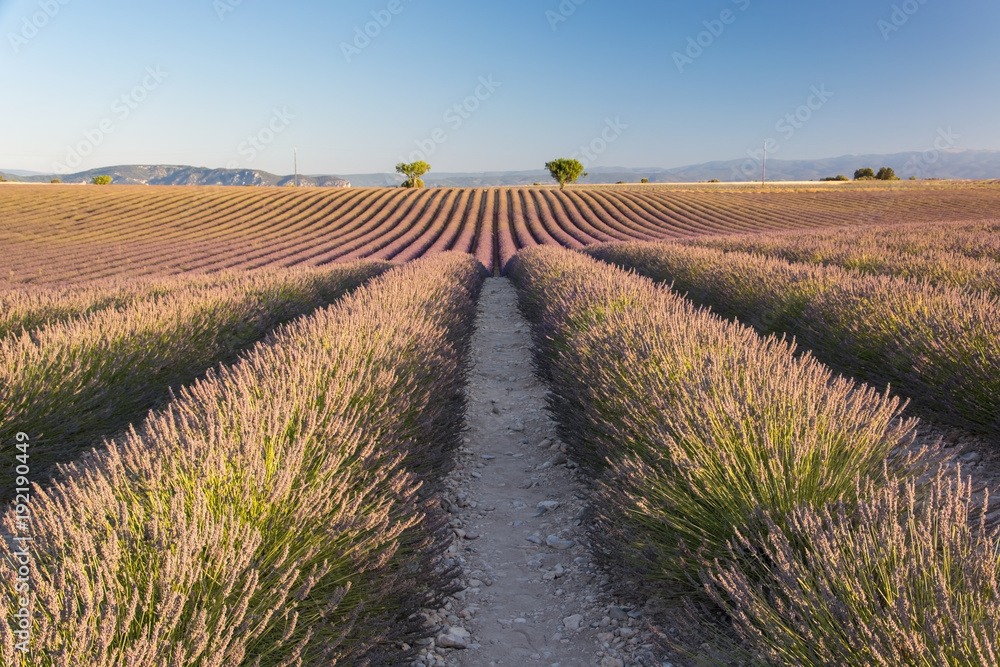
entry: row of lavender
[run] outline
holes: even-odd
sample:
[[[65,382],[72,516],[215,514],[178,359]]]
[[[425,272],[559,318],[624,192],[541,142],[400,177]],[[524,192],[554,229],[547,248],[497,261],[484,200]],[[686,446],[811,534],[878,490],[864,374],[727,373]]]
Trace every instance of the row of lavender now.
[[[216,363],[228,363],[279,324],[316,310],[392,266],[384,261],[313,269],[273,270],[129,281],[111,280],[80,288],[17,290],[0,294],[0,300],[10,307],[2,317],[7,335],[0,338],[0,442],[11,442],[16,432],[28,432],[37,441],[33,448],[33,468],[39,480],[57,463],[74,459],[85,448],[129,425],[151,408],[169,399],[170,391],[195,379]],[[0,475],[0,498],[10,498],[14,486],[9,468]]]
[[[31,581],[29,654],[17,650],[16,626],[0,623],[0,663],[7,665],[207,665],[372,664],[406,655],[400,644],[420,634],[418,611],[452,592],[453,570],[440,558],[451,537],[433,492],[461,435],[463,364],[483,269],[471,256],[445,253],[394,269],[316,313],[284,327],[234,365],[223,367],[180,391],[171,403],[92,456],[66,465],[59,479],[31,490],[33,571]],[[10,620],[16,611],[16,561],[5,559],[1,566]],[[3,516],[4,532],[17,534],[17,517],[12,509]],[[371,275],[374,266],[342,267],[343,275]]]
[[[868,275],[834,266],[815,266],[752,254],[665,243],[629,243],[595,246],[587,250],[592,256],[632,269],[655,280],[672,283],[675,289],[726,317],[735,317],[764,334],[791,335],[823,362],[841,372],[879,386],[890,384],[894,390],[909,398],[919,414],[995,438],[1000,435],[1000,297],[988,292],[884,275]]]
[[[167,296],[180,290],[209,286],[219,286],[236,279],[237,273],[176,277],[136,277],[108,279],[64,287],[16,286],[0,292],[0,338],[10,335],[33,330],[52,323],[63,322],[82,316],[104,310],[125,308],[143,300]]]
[[[797,356],[790,344],[717,317],[647,279],[563,249],[539,248],[520,252],[511,269],[525,312],[534,323],[539,359],[555,390],[551,401],[567,443],[597,476],[595,541],[609,563],[639,572],[658,593],[707,596],[727,610],[751,658],[774,664],[995,664],[1000,650],[1000,537],[969,526],[969,481],[936,471],[937,449],[913,449],[914,421],[901,419],[897,399],[834,374],[809,356]]]
[[[805,232],[764,233],[747,235],[725,235],[692,240],[685,243],[735,252],[747,252],[796,262],[839,267],[873,275],[886,275],[925,280],[934,284],[987,291],[1000,296],[1000,220],[968,222],[869,226]]]

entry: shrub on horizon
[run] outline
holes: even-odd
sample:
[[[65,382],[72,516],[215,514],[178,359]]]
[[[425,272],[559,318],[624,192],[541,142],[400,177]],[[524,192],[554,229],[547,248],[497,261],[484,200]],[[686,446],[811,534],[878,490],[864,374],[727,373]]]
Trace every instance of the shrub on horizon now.
[[[551,176],[560,184],[560,190],[564,190],[566,183],[574,183],[582,176],[589,175],[584,170],[583,164],[577,160],[573,159],[560,158],[549,162],[545,164],[545,168],[550,171]]]
[[[400,163],[396,165],[396,172],[407,176],[407,179],[399,186],[403,188],[425,188],[424,182],[420,177],[431,170],[431,165],[423,161],[418,161],[413,163]]]

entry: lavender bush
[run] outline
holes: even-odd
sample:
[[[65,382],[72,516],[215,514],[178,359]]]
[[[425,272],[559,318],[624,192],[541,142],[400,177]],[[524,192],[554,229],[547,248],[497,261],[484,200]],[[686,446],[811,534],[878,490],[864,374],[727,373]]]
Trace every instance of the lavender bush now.
[[[16,431],[30,433],[33,439],[32,468],[38,481],[57,463],[71,460],[84,448],[140,419],[146,411],[169,398],[170,390],[191,381],[216,363],[236,361],[236,356],[279,324],[326,304],[390,267],[387,263],[362,263],[321,269],[266,270],[174,290],[168,294],[141,299],[121,308],[109,308],[0,339],[0,441],[12,442]],[[12,455],[8,452],[0,479],[0,497],[9,498],[15,485],[11,483]]]
[[[784,513],[801,504],[818,507],[854,494],[856,478],[881,480],[886,464],[896,475],[909,476],[922,469],[932,451],[903,455],[912,438],[913,422],[900,420],[898,400],[833,374],[809,356],[795,356],[791,345],[773,338],[763,339],[747,327],[724,321],[647,280],[566,250],[536,248],[519,252],[510,273],[520,292],[524,309],[535,324],[540,360],[553,385],[552,405],[573,453],[603,478],[596,502],[595,539],[609,559],[638,570],[679,592],[699,590],[701,564],[723,554],[736,528],[749,526],[760,508]]]
[[[587,250],[591,255],[637,271],[659,281],[668,282],[700,304],[710,305],[722,315],[739,318],[765,334],[775,333],[791,335],[834,369],[874,384],[888,385],[912,401],[914,409],[939,421],[967,428],[995,437],[1000,435],[1000,299],[986,292],[966,290],[888,276],[861,275],[835,267],[818,267],[741,253],[663,243],[628,243],[597,246]]]
[[[728,610],[738,629],[767,661],[783,665],[939,665],[943,666],[994,665],[1000,663],[1000,536],[981,522],[970,521],[971,485],[969,478],[940,471],[927,487],[919,487],[912,481],[876,485],[866,481],[856,493],[861,502],[816,508],[801,506],[786,515],[765,515],[766,532],[761,536],[740,533],[731,545],[730,554],[707,567],[707,587],[717,602]],[[750,558],[764,564],[768,575],[753,581],[741,565]]]

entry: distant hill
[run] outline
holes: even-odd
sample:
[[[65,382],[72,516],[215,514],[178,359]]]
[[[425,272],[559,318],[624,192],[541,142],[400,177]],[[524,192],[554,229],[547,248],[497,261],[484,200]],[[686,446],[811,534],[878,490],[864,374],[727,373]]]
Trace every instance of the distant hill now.
[[[90,183],[94,176],[110,175],[114,184],[155,185],[247,186],[283,186],[293,184],[295,180],[294,176],[279,176],[261,170],[241,169],[215,169],[184,166],[156,165],[109,166],[67,175],[12,176],[17,180],[24,182],[48,182],[54,178],[60,178],[63,183]],[[299,175],[299,184],[303,187],[350,187],[350,181],[334,176],[311,176]],[[7,179],[7,174],[0,172]]]
[[[1000,178],[1000,151],[946,150],[925,153],[909,152],[885,155],[851,155],[813,160],[788,160],[768,159],[767,164],[767,181],[810,181],[841,174],[851,177],[856,169],[870,167],[876,170],[883,166],[892,167],[899,177],[984,180]],[[294,176],[280,176],[257,170],[234,170],[176,166],[153,165],[108,167],[60,177],[64,183],[89,183],[94,176],[104,174],[112,176],[115,183],[156,185],[283,186],[293,183]],[[675,168],[590,168],[588,177],[580,179],[581,183],[637,182],[643,177],[654,183],[695,182],[717,179],[724,182],[760,180],[761,165],[758,160],[748,157],[743,159],[712,162]],[[552,182],[547,170],[536,170],[471,173],[430,172],[422,178],[429,187],[483,187],[527,185]],[[314,175],[299,177],[301,187],[396,187],[404,178],[394,172],[338,176]],[[48,182],[54,175],[19,176],[14,172],[0,172],[3,177],[30,182]]]
[[[31,171],[25,170],[3,170],[4,176],[12,176],[16,177],[37,176],[44,175],[44,172]]]
[[[767,180],[772,181],[808,181],[841,174],[852,177],[855,170],[869,166],[876,170],[883,166],[892,167],[900,179],[910,177],[952,179],[1000,179],[1000,151],[967,151],[942,151],[927,155],[917,152],[891,154],[853,155],[813,160],[785,160],[767,159]],[[698,182],[716,179],[724,182],[760,180],[761,162],[748,158],[739,160],[719,161],[668,169],[660,168],[618,168],[598,167],[588,168],[589,176],[580,179],[579,183],[615,183],[619,181],[634,183],[645,177],[653,183]],[[547,171],[540,169],[519,171],[470,173],[429,173],[422,178],[429,187],[480,187],[530,185],[534,183],[553,183]],[[398,185],[403,178],[395,174],[352,174],[344,176],[356,187],[381,187]]]
[[[815,160],[787,160],[767,159],[767,180],[809,181],[840,174],[852,177],[855,170],[866,166],[877,170],[883,166],[892,167],[899,178],[906,179],[910,177],[952,179],[992,179],[1000,177],[1000,151],[948,150],[950,151],[910,152],[891,154],[849,155]],[[659,171],[651,181],[657,182],[710,180],[716,178],[722,181],[759,180],[761,172],[761,163],[749,157],[742,160],[715,162]]]

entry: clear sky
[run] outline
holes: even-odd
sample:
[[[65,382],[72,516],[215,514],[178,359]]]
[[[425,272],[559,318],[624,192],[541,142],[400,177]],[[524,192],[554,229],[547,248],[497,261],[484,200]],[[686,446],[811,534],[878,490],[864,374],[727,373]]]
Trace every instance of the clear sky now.
[[[929,149],[948,128],[955,148],[1000,150],[1000,3],[995,0],[844,0],[840,2],[740,0],[681,2],[666,0],[365,0],[346,2],[239,0],[0,0],[0,168],[53,172],[59,164],[74,171],[110,165],[159,163],[260,169],[286,174],[293,170],[293,146],[298,146],[300,172],[342,174],[392,171],[397,161],[425,158],[437,172],[537,169],[552,158],[579,155],[590,166],[667,167],[743,157],[769,139],[774,158],[797,159]]]

